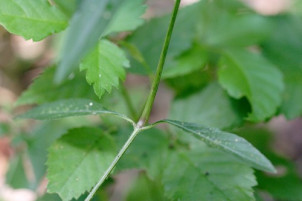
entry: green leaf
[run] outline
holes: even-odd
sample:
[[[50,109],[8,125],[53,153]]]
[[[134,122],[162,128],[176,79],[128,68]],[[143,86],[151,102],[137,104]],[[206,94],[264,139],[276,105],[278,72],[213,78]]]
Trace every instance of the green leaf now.
[[[33,104],[38,104],[56,101],[61,99],[78,98],[84,97],[95,100],[99,99],[95,96],[94,92],[84,79],[84,75],[77,73],[72,74],[69,78],[60,84],[58,85],[53,84],[53,79],[55,71],[55,67],[50,67],[52,68],[48,68],[37,78],[34,81],[26,91],[22,93],[22,95],[17,99],[16,105]]]
[[[14,188],[25,188],[33,190],[36,190],[39,186],[44,178],[46,173],[46,167],[45,163],[47,159],[47,151],[50,145],[70,128],[74,127],[75,125],[80,126],[91,126],[92,124],[90,121],[82,117],[78,118],[72,118],[61,120],[49,121],[45,121],[41,124],[39,124],[28,133],[22,133],[15,136],[12,140],[12,144],[16,144],[17,149],[21,147],[27,147],[20,153],[17,152],[15,158],[11,162],[8,174],[7,175],[7,184]]]
[[[116,13],[112,18],[112,19],[105,32],[104,35],[107,35],[111,33],[115,33],[119,32],[130,31],[134,30],[138,27],[144,23],[144,21],[141,17],[145,12],[147,7],[142,4],[146,1],[144,0],[136,0],[126,1],[116,0],[117,2],[121,2],[118,9]]]
[[[269,172],[276,172],[275,168],[274,168],[269,160],[259,152],[256,148],[243,138],[233,134],[226,132],[220,130],[215,128],[211,128],[192,123],[181,122],[174,120],[162,120],[154,124],[163,123],[167,123],[171,125],[175,126],[189,133],[194,135],[196,138],[201,140],[210,146],[222,150],[235,156],[247,164],[257,169]]]
[[[252,187],[257,184],[252,169],[240,163],[224,153],[209,148],[201,144],[201,145],[188,151],[175,152],[171,154],[167,160],[167,165],[164,172],[163,178],[163,182],[165,189],[165,193],[168,198],[172,198],[172,200],[183,201],[209,200],[214,201],[254,201],[253,191]]]
[[[55,6],[50,4],[48,0],[34,0],[36,1],[28,0],[21,0],[23,1],[15,0],[0,0],[0,24],[4,26],[11,33],[23,36],[26,39],[32,39],[35,41],[41,40],[51,34],[59,32],[65,29],[67,25],[67,17]]]
[[[163,76],[162,74],[163,79],[168,78],[170,78],[184,75],[188,74],[196,70],[204,68],[207,61],[207,53],[204,48],[197,44],[193,44],[193,47],[187,51],[186,51],[179,56],[174,59],[166,65],[163,71]]]
[[[86,78],[88,83],[93,85],[94,90],[100,99],[106,90],[109,94],[114,86],[118,89],[119,83],[119,78],[123,80],[125,79],[125,71],[123,67],[129,67],[129,62],[125,56],[122,50],[120,49],[114,44],[107,40],[100,40],[100,41],[97,47],[83,59],[83,61],[80,66],[80,70],[87,70],[86,74]]]
[[[43,196],[38,198],[36,201],[61,201],[60,197],[58,195],[54,194],[48,194],[48,193],[44,195]]]
[[[9,125],[5,123],[0,123],[0,137],[7,135],[9,133],[10,129]]]
[[[200,9],[201,17],[197,18],[197,33],[199,41],[207,46],[214,48],[219,48],[242,47],[249,46],[255,44],[269,36],[271,28],[270,21],[266,18],[262,16],[255,14],[245,6],[241,3],[237,3],[240,5],[232,5],[235,1],[223,1],[215,0],[213,1],[201,1],[200,5]],[[245,11],[240,13],[240,9]]]
[[[80,7],[72,19],[70,25],[62,50],[61,61],[55,77],[55,82],[60,82],[77,67],[80,61],[95,45],[101,36],[103,36],[112,32],[121,31],[128,31],[134,29],[142,23],[141,16],[145,9],[144,5],[139,5],[143,2],[139,0],[132,1],[118,0],[111,1],[107,0],[86,0],[81,3]]]
[[[241,102],[231,99],[223,89],[216,83],[210,84],[202,90],[188,97],[177,99],[173,101],[171,108],[169,117],[176,120],[197,123],[213,127],[222,128],[230,128],[241,124],[246,113],[243,107]]]
[[[53,193],[58,193],[63,200],[63,201],[67,201],[78,197],[85,192],[90,190],[97,182],[98,180],[104,173],[114,158],[116,150],[115,144],[111,137],[105,134],[101,130],[94,128],[79,128],[71,130],[52,145],[49,150],[49,155],[47,163],[48,169],[47,177],[49,181],[48,188],[48,192]]]
[[[285,88],[283,96],[283,102],[281,106],[281,113],[285,114],[288,119],[293,119],[302,115],[302,62],[301,58],[302,52],[302,40],[301,36],[302,32],[302,21],[301,17],[289,16],[288,14],[283,16],[279,16],[274,18],[275,28],[272,35],[263,45],[263,52],[274,64],[280,68],[284,75]]]
[[[115,115],[124,119],[128,121],[133,122],[129,118],[121,114],[104,109],[101,104],[98,103],[90,100],[84,99],[65,99],[67,100],[62,100],[50,103],[43,104],[30,110],[22,115],[18,116],[18,118],[28,118],[40,120],[52,119],[56,119],[74,116],[92,115],[103,114],[108,114]]]
[[[6,176],[5,180],[6,184],[10,185],[11,187],[16,189],[25,188],[31,188],[33,187],[30,181],[28,181],[27,175],[26,175],[24,166],[26,158],[24,153],[23,155],[19,154],[21,155],[16,155],[15,157],[11,158],[8,171],[5,176]]]
[[[270,194],[275,200],[298,201],[302,200],[302,191],[301,193],[302,185],[302,181],[298,173],[297,165],[292,161],[278,153],[279,151],[272,149],[271,144],[275,137],[275,134],[258,126],[253,127],[249,127],[238,130],[239,134],[255,144],[259,150],[267,154],[273,162],[277,168],[277,175],[268,174],[261,172],[257,171],[256,175],[258,183],[257,189],[264,191]]]
[[[162,47],[170,18],[170,15],[164,15],[166,16],[151,19],[151,20],[140,27],[129,37],[128,42],[133,44],[139,51],[145,60],[146,63],[143,66],[135,60],[131,60],[133,68],[128,69],[131,72],[142,74],[149,74],[148,70],[155,71]],[[173,32],[166,61],[166,63],[174,57],[180,55],[184,51],[190,49],[195,32],[195,21],[196,17],[194,14],[199,12],[199,8],[194,5],[180,9],[179,11]]]
[[[239,50],[230,50],[226,52],[220,63],[220,67],[218,73],[219,81],[223,88],[225,88],[231,96],[238,99],[244,97],[248,99],[252,107],[252,113],[248,115],[248,120],[253,121],[262,121],[270,117],[275,114],[278,107],[281,103],[283,88],[283,83],[282,74],[276,67],[261,56],[257,54],[250,53],[246,51],[237,49]]]
[[[162,187],[158,181],[154,181],[149,178],[148,177],[145,173],[141,172],[140,173],[138,177],[133,183],[132,181],[130,188],[126,194],[125,199],[125,201],[167,201],[167,200],[164,196],[163,188]]]
[[[285,116],[289,119],[293,119],[302,116],[302,103],[301,105],[302,99],[302,68],[300,69],[292,69],[288,68],[283,70],[284,74],[285,90],[283,98],[283,102],[281,106],[281,113],[285,114]]]
[[[57,7],[63,11],[66,15],[71,16],[76,9],[77,8],[77,4],[79,4],[81,0],[53,0],[53,1]]]
[[[133,169],[138,169],[147,170],[147,175],[153,180],[160,180],[162,172],[166,165],[165,160],[166,162],[167,151],[170,144],[168,137],[165,133],[160,130],[153,128],[146,130],[139,134],[128,149],[126,154],[122,157],[117,165],[117,170],[122,171],[120,170]],[[123,129],[119,131],[117,137],[119,146],[123,145],[127,139],[128,134],[132,131],[129,129]]]

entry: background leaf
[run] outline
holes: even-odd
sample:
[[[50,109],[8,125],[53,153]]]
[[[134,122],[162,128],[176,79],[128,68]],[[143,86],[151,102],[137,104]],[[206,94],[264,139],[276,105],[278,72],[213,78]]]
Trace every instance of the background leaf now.
[[[142,4],[146,1],[144,0],[130,0],[132,1],[114,0],[120,4],[118,9],[114,15],[105,32],[104,35],[108,35],[108,34],[134,30],[138,27],[143,24],[144,20],[140,17],[145,13],[146,9],[146,6]]]
[[[78,6],[82,0],[63,0],[65,1],[59,0],[53,0],[53,1],[57,7],[63,11],[66,15],[71,16]]]
[[[95,45],[100,38],[100,37],[113,31],[127,31],[135,28],[141,24],[141,15],[145,9],[144,5],[140,5],[140,8],[136,8],[134,13],[132,10],[128,13],[128,9],[133,9],[133,7],[143,2],[139,0],[132,1],[116,0],[112,1],[104,0],[88,0],[82,2],[79,8],[71,20],[70,27],[67,34],[65,42],[62,49],[61,61],[56,72],[55,81],[60,82],[77,67],[80,61]],[[116,28],[123,23],[123,27]]]
[[[119,171],[136,168],[137,169],[147,170],[147,175],[153,180],[160,180],[162,172],[165,166],[165,160],[167,155],[167,149],[169,146],[169,139],[167,135],[163,131],[153,128],[146,130],[139,134],[133,142],[127,151],[127,152],[121,159],[117,165],[117,170]],[[120,147],[122,146],[127,139],[127,135],[132,131],[129,129],[121,129],[117,134],[116,138],[118,139],[118,143]]]
[[[13,157],[13,159],[10,164],[10,167],[7,174],[6,183],[14,188],[25,188],[33,190],[37,190],[43,179],[46,173],[46,167],[45,163],[47,159],[47,151],[49,147],[52,143],[69,129],[75,126],[93,126],[86,118],[80,117],[82,118],[71,118],[62,120],[50,121],[43,122],[43,123],[38,125],[29,133],[22,133],[13,137],[12,141],[17,150]]]
[[[20,1],[16,0],[0,0],[0,24],[4,26],[8,31],[14,34],[23,36],[26,39],[32,39],[35,41],[41,40],[51,34],[59,32],[65,29],[67,25],[67,18],[60,9],[55,6],[50,4],[48,0],[36,0],[38,1],[24,0]]]
[[[253,170],[243,165],[227,155],[216,150],[201,145],[188,151],[183,151],[179,152],[175,151],[171,154],[167,160],[167,165],[164,172],[163,181],[166,196],[174,200],[183,201],[196,201],[196,197],[200,200],[231,201],[254,201],[253,192],[252,187],[257,184],[253,174]]]
[[[157,182],[150,179],[145,173],[141,172],[138,177],[132,183],[126,195],[125,201],[168,201],[166,200],[168,199],[164,198],[164,194],[162,186]]]
[[[233,47],[244,47],[252,45],[268,37],[269,37],[271,25],[269,20],[266,18],[257,14],[256,14],[243,4],[238,2],[232,1],[227,1],[223,0],[221,1],[216,0],[212,1],[203,1],[199,3],[200,10],[199,11],[201,14],[199,18],[197,18],[197,33],[198,39],[201,44],[211,48],[218,49],[223,49]]]
[[[240,128],[242,129],[237,130],[237,133],[250,141],[262,152],[266,153],[273,162],[277,168],[277,175],[267,174],[262,172],[256,171],[256,175],[258,183],[257,189],[265,192],[272,196],[276,200],[293,201],[297,201],[302,200],[302,194],[301,190],[302,186],[302,181],[300,177],[298,172],[298,168],[295,163],[288,158],[281,155],[279,150],[272,149],[271,144],[273,140],[274,142],[275,135],[268,130],[257,126],[251,127]]]
[[[228,92],[232,97],[237,98],[247,97],[252,107],[252,113],[248,115],[248,120],[255,121],[262,121],[270,117],[276,113],[277,108],[281,103],[283,88],[283,84],[282,73],[273,65],[259,55],[242,50],[231,50],[226,52],[221,61],[218,73],[219,78],[219,82]]]
[[[170,15],[164,15],[166,16],[151,19],[151,20],[140,27],[129,37],[128,42],[132,44],[139,51],[141,55],[145,60],[146,64],[141,64],[133,59],[131,63],[132,68],[129,69],[130,72],[141,74],[147,74],[151,72],[155,71],[162,47],[166,33],[170,17]],[[177,18],[173,32],[166,61],[166,63],[170,61],[173,57],[180,55],[183,51],[187,50],[191,47],[193,36],[194,38],[195,20],[196,16],[191,14],[198,12],[198,7],[194,5],[190,6],[180,9]],[[146,40],[146,36],[148,36],[148,40]]]
[[[194,43],[192,47],[192,48],[187,51],[186,51],[179,56],[174,59],[166,65],[163,71],[163,76],[162,74],[163,79],[175,77],[188,74],[196,70],[204,68],[207,61],[207,53],[204,48],[199,45]]]
[[[55,67],[50,67],[45,70],[42,74],[38,76],[26,91],[22,93],[22,95],[17,99],[16,105],[33,104],[39,104],[44,103],[51,102],[63,99],[76,98],[80,98],[84,97],[89,98],[93,100],[98,100],[90,86],[87,84],[83,75],[79,73],[75,73],[70,76],[67,80],[58,85],[53,84],[53,80],[55,71]]]
[[[49,179],[48,192],[53,193],[58,193],[63,200],[63,201],[67,201],[73,198],[77,198],[86,191],[90,190],[97,182],[98,180],[104,173],[114,158],[116,150],[115,144],[111,137],[105,134],[101,130],[93,128],[78,128],[69,131],[69,132],[54,143],[49,150],[49,155],[47,163],[48,169],[47,178]]]
[[[124,80],[126,75],[125,71],[123,67],[129,67],[129,62],[125,56],[122,50],[120,49],[114,44],[107,40],[100,40],[98,46],[90,53],[86,56],[80,66],[80,70],[86,70],[86,78],[88,83],[93,85],[94,90],[100,99],[106,90],[109,94],[113,87],[119,87],[119,79]]]
[[[292,119],[302,115],[302,105],[300,104],[302,101],[302,63],[301,59],[302,51],[302,40],[301,36],[302,32],[302,18],[297,16],[284,15],[276,17],[273,20],[275,27],[274,27],[272,36],[262,45],[264,54],[266,56],[283,72],[284,76],[285,88],[283,96],[283,102],[281,106],[281,113],[285,114],[288,119]]]
[[[230,98],[224,90],[216,83],[211,83],[202,90],[187,97],[177,99],[173,101],[170,111],[169,118],[181,121],[197,123],[213,127],[222,128],[230,128],[242,124],[243,118],[246,113],[246,109],[243,107],[244,103],[235,100]]]

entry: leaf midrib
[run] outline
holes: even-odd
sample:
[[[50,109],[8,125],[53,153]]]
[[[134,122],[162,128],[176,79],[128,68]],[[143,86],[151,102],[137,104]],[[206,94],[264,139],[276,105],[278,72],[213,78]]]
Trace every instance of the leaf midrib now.
[[[62,189],[58,192],[61,196],[63,191],[64,193],[64,189],[67,184],[71,179],[72,177],[75,173],[81,166],[83,162],[86,158],[86,156],[90,153],[93,148],[97,147],[98,142],[99,144],[99,139],[93,143],[91,147],[89,147],[89,148],[86,152],[84,156],[83,154],[83,158],[80,161],[75,169],[70,175],[70,177],[69,175],[67,180],[66,180],[61,188]]]
[[[250,163],[256,165],[254,166],[265,168],[261,166],[260,165],[256,164],[251,160],[249,160],[249,158],[244,157],[244,156],[240,154],[242,153],[233,150],[226,146],[225,145],[216,143],[215,140],[213,140],[210,138],[202,135],[192,130],[185,127],[183,127],[181,126],[182,129],[187,130],[187,131],[197,135],[201,138],[205,140],[206,141],[210,141],[210,143],[212,143],[232,153],[244,160],[250,162]]]

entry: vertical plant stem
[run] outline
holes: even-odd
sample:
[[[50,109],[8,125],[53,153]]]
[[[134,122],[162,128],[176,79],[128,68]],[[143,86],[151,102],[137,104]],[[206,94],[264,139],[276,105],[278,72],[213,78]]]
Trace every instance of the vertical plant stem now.
[[[98,189],[110,174],[113,169],[131,144],[139,132],[143,130],[143,126],[148,122],[150,115],[151,110],[153,105],[158,88],[161,77],[162,72],[166,57],[173,30],[177,15],[181,0],[176,0],[172,15],[167,33],[159,61],[157,68],[156,74],[153,81],[151,89],[142,114],[137,124],[135,125],[134,130],[130,136],[127,141],[114,159],[107,170],[94,187],[85,200],[86,201],[90,201]]]
[[[113,169],[116,165],[117,163],[126,151],[139,132],[141,131],[141,128],[139,127],[135,127],[134,131],[133,131],[128,139],[110,165],[104,174],[100,179],[98,182],[94,187],[85,200],[86,201],[90,201],[98,189],[101,185],[107,178],[110,174]]]
[[[144,126],[149,120],[150,115],[153,105],[158,89],[158,88],[161,78],[162,73],[166,58],[171,38],[173,30],[177,15],[181,0],[176,0],[173,11],[168,30],[163,46],[159,61],[154,79],[152,84],[150,93],[146,102],[146,104],[142,114],[140,118],[140,122],[142,122]]]

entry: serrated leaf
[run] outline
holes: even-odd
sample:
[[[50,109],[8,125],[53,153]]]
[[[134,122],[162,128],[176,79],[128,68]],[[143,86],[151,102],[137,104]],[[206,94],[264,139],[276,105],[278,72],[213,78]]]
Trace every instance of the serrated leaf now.
[[[51,102],[63,99],[76,98],[83,98],[81,97],[89,98],[94,100],[99,99],[95,96],[94,92],[84,79],[84,76],[78,73],[71,74],[69,78],[60,84],[58,85],[53,84],[53,79],[55,71],[55,67],[50,67],[45,70],[41,75],[37,77],[27,90],[17,99],[16,105],[33,104],[39,104],[44,103]]]
[[[253,111],[248,115],[248,120],[257,122],[258,121],[262,121],[270,117],[275,114],[278,107],[281,103],[283,88],[283,84],[282,73],[272,64],[260,55],[247,52],[246,50],[230,50],[226,52],[220,63],[220,67],[218,72],[219,82],[233,98],[238,98],[246,97],[249,101]]]
[[[78,128],[71,130],[52,145],[49,150],[49,154],[47,163],[48,169],[47,177],[49,181],[48,188],[48,192],[53,193],[58,193],[63,200],[63,201],[67,201],[73,198],[77,199],[80,195],[89,190],[96,184],[98,180],[104,173],[114,158],[116,150],[115,144],[111,137],[105,134],[101,130],[94,128]]]
[[[263,51],[266,56],[283,72],[284,76],[285,89],[283,96],[283,101],[280,112],[284,114],[288,119],[292,119],[302,115],[302,63],[301,59],[302,51],[302,41],[301,37],[302,31],[302,21],[301,17],[290,16],[288,15],[282,15],[274,18],[275,27],[271,36],[263,45]]]
[[[289,119],[293,119],[302,116],[302,103],[301,105],[302,99],[302,68],[300,69],[288,69],[283,69],[284,75],[285,89],[283,98],[283,102],[281,106],[281,113],[285,114],[285,116]]]
[[[235,156],[245,163],[257,169],[269,172],[277,172],[269,160],[263,155],[251,144],[243,138],[231,133],[225,132],[215,128],[206,127],[204,126],[192,123],[182,122],[174,120],[162,120],[154,124],[163,123],[167,123],[171,125],[175,126],[193,135],[198,139],[204,142],[208,145],[216,148],[231,154]]]
[[[126,75],[124,67],[129,67],[129,63],[126,57],[121,49],[120,49],[114,44],[107,40],[101,40],[95,49],[84,58],[80,66],[80,70],[86,70],[86,78],[88,83],[93,85],[94,90],[100,99],[106,91],[110,93],[113,87],[118,88],[119,84],[119,79],[124,80]]]
[[[224,153],[218,151],[201,145],[188,151],[175,152],[171,154],[167,160],[167,165],[164,172],[163,178],[163,182],[165,189],[165,193],[168,198],[172,198],[173,200],[184,201],[208,200],[215,201],[254,201],[253,191],[252,187],[257,184],[252,169],[240,163]]]
[[[18,141],[17,147],[22,146],[26,146],[27,148],[16,156],[19,157],[18,164],[16,160],[12,160],[11,167],[7,174],[7,182],[11,187],[18,188],[26,188],[34,190],[39,186],[44,177],[46,172],[46,168],[45,164],[47,157],[47,150],[54,140],[58,138],[70,128],[74,127],[74,125],[81,126],[87,125],[91,125],[91,123],[83,118],[76,118],[71,119],[67,119],[58,121],[47,121],[40,124],[31,131],[31,133],[22,134],[13,138],[13,141]],[[24,164],[28,164],[25,167]],[[26,136],[25,138],[21,136]]]
[[[83,99],[65,99],[67,100],[62,100],[50,103],[43,104],[39,106],[34,108],[23,114],[18,116],[18,118],[32,119],[43,120],[52,119],[56,119],[75,116],[91,115],[104,114],[110,114],[118,116],[128,121],[133,122],[129,118],[122,114],[107,110],[100,104],[91,100]]]
[[[4,26],[11,33],[23,36],[26,39],[32,39],[35,41],[41,40],[51,34],[59,32],[65,29],[67,25],[68,21],[67,17],[55,6],[50,4],[49,0],[34,0],[36,1],[28,0],[0,0],[0,24]]]
[[[198,123],[209,126],[214,127],[221,128],[229,128],[235,126],[237,126],[241,124],[246,113],[245,107],[242,107],[242,103],[230,98],[224,90],[216,83],[211,83],[206,87],[202,90],[187,97],[174,100],[172,104],[169,117],[176,120],[188,122]]]
[[[90,49],[94,47],[100,37],[112,32],[121,31],[128,31],[134,29],[141,24],[141,15],[144,11],[145,7],[141,5],[135,9],[133,13],[133,7],[143,2],[139,0],[132,1],[118,0],[111,1],[107,0],[86,0],[81,3],[80,7],[72,19],[70,25],[62,51],[62,60],[56,73],[55,81],[60,82],[77,67],[81,59],[88,53]],[[122,24],[124,25],[118,28],[116,28]]]

